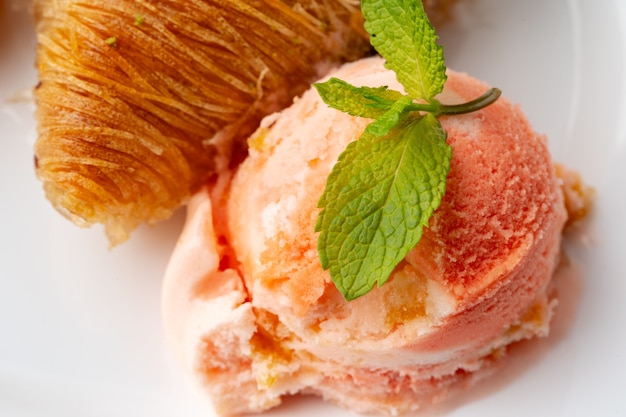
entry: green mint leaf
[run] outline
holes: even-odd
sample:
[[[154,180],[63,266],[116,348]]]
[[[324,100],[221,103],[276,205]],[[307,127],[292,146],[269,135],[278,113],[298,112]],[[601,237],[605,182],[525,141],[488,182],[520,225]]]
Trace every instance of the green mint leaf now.
[[[344,167],[355,167],[355,158],[365,158],[368,156],[359,154],[363,152],[369,152],[370,148],[365,145],[369,142],[375,141],[377,136],[381,139],[385,139],[389,132],[383,133],[386,126],[389,130],[396,128],[395,135],[400,131],[405,123],[408,116],[408,112],[399,112],[397,121],[394,126],[387,125],[372,129],[374,132],[368,132],[368,128],[376,121],[366,127],[364,132],[359,140],[349,143],[345,151],[340,154],[337,162],[328,176],[325,189],[318,201],[318,207],[325,207],[332,201],[337,206],[341,205],[336,199],[340,192],[341,188],[350,181],[353,176],[353,171]],[[320,232],[324,228],[322,225],[329,226],[321,220],[329,213],[322,209],[317,220],[315,232]],[[402,107],[403,99],[397,106]],[[396,109],[390,110],[392,114]],[[374,154],[371,158],[375,158]],[[326,218],[330,218],[329,214]]]
[[[413,99],[430,101],[433,97],[442,91],[446,78],[443,50],[436,42],[438,38],[426,15],[421,1],[411,0],[362,0],[362,9],[365,19],[365,29],[371,34],[371,43],[375,48],[386,60],[386,67],[394,71],[398,80]]]
[[[347,113],[354,116],[375,119],[386,113],[403,94],[397,91],[388,89],[388,87],[357,87],[337,78],[330,78],[328,81],[314,84],[323,101],[330,107]]]
[[[388,134],[390,130],[398,125],[402,117],[407,114],[407,110],[413,103],[410,97],[406,96],[402,96],[399,100],[395,102],[387,112],[383,114],[376,120],[367,126],[365,132],[371,134],[378,136],[384,136]]]
[[[414,117],[403,113],[397,126],[393,128],[384,137],[365,132],[358,141],[352,142],[341,155],[329,177],[326,188],[320,202],[321,211],[315,229],[321,231],[318,241],[318,250],[323,268],[329,269],[332,280],[347,300],[359,297],[370,291],[375,284],[382,285],[389,277],[395,267],[417,243],[421,237],[423,228],[434,211],[439,205],[443,196],[451,158],[451,148],[445,141],[446,135],[439,122],[432,114]]]

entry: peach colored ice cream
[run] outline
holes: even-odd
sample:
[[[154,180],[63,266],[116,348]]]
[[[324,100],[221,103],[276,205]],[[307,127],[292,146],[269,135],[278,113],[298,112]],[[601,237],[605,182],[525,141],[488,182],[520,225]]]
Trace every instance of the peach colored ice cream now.
[[[171,260],[164,285],[164,311],[169,339],[198,390],[209,397],[218,413],[226,415],[267,409],[280,403],[283,396],[300,392],[313,393],[357,412],[374,412],[395,415],[427,405],[487,374],[512,342],[547,334],[555,302],[550,294],[550,281],[558,261],[562,229],[567,216],[562,195],[544,137],[535,133],[519,109],[503,98],[477,113],[440,119],[454,152],[445,196],[418,245],[401,261],[386,284],[351,302],[345,301],[321,268],[317,254],[314,227],[318,212],[317,203],[336,158],[349,142],[357,139],[368,122],[328,108],[312,89],[283,112],[267,117],[249,141],[250,154],[232,178],[226,172],[211,189],[197,193],[189,202],[187,223]],[[402,90],[393,73],[385,69],[381,58],[369,58],[343,67],[332,75],[357,85],[381,86]],[[445,103],[457,103],[479,97],[488,87],[464,74],[449,71],[445,92],[438,98]]]

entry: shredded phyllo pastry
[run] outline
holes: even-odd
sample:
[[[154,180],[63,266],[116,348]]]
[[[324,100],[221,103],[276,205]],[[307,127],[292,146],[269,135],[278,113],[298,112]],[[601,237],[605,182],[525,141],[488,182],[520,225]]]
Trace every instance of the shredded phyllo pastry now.
[[[255,128],[262,116],[286,106],[314,80],[333,65],[362,56],[369,51],[358,2],[335,0],[278,1],[268,0],[252,3],[248,1],[108,0],[36,0],[35,10],[38,26],[38,64],[40,82],[36,89],[38,132],[35,154],[37,174],[43,182],[47,196],[58,210],[82,226],[102,222],[113,245],[125,240],[129,232],[142,222],[153,223],[165,218],[216,170],[216,155],[228,157],[236,141],[230,140],[236,135],[243,138]]]

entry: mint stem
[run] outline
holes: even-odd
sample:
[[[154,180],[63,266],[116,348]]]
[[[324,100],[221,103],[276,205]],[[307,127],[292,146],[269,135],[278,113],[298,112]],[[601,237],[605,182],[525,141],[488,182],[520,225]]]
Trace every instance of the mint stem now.
[[[481,96],[475,99],[465,103],[453,105],[440,105],[436,112],[436,116],[447,115],[456,115],[474,112],[483,108],[495,102],[501,96],[501,91],[497,88],[491,88]]]
[[[474,112],[488,106],[499,98],[502,91],[496,88],[491,88],[481,96],[471,101],[459,104],[449,105],[442,104],[435,100],[433,100],[427,103],[414,103],[407,107],[407,110],[412,111],[428,112],[433,113],[436,117],[444,115],[456,115]]]

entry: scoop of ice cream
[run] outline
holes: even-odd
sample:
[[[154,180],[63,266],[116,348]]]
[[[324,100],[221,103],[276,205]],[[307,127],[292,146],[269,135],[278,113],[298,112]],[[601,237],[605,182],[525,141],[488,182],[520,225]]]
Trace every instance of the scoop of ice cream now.
[[[317,203],[330,171],[348,142],[358,139],[368,122],[328,108],[312,89],[284,111],[267,117],[249,141],[250,154],[229,183],[195,195],[189,207],[189,219],[165,277],[165,317],[169,335],[199,388],[209,394],[220,414],[263,410],[279,403],[282,396],[299,392],[314,393],[359,412],[403,413],[444,397],[446,393],[483,376],[512,342],[546,333],[555,302],[549,294],[549,283],[558,260],[561,233],[567,214],[544,137],[535,133],[518,107],[503,99],[476,113],[440,119],[454,152],[445,196],[418,245],[399,264],[386,284],[351,302],[345,301],[321,266],[316,252],[317,235],[313,229],[318,213]],[[403,89],[378,57],[346,65],[331,75],[355,84]],[[449,71],[445,91],[438,99],[446,104],[467,101],[481,95],[488,87],[467,75]]]

